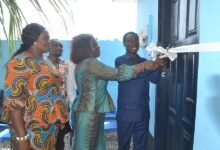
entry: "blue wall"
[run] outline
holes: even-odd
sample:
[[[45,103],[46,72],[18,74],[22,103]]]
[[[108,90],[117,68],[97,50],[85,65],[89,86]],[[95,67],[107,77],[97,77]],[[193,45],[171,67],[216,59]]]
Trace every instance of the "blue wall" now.
[[[219,64],[220,56],[220,52],[216,52],[210,53],[200,53],[199,62],[199,70],[198,83],[197,98],[196,119],[194,139],[194,150],[219,150],[220,148],[220,88],[220,69]],[[218,15],[216,15],[220,13],[220,1],[218,0],[206,1],[208,0],[200,0],[200,43],[209,42],[213,42],[220,41],[220,31],[219,27],[220,23],[220,19]]]
[[[5,65],[8,60],[9,58],[10,57],[8,51],[7,52],[8,47],[7,49],[8,45],[7,47],[7,41],[3,40],[1,42],[0,40],[1,44],[1,51],[0,66],[0,89],[2,89],[4,84],[4,63]]]
[[[148,44],[152,41],[156,43],[157,41],[158,30],[157,26],[158,22],[158,0],[138,0],[137,9],[138,13],[137,14],[137,33],[138,33],[145,27],[147,27]],[[154,136],[155,117],[155,89],[156,85],[152,84],[150,86],[150,120],[149,127],[150,133]],[[145,53],[147,52],[140,51],[140,55],[142,52],[142,56],[147,57],[149,56]]]
[[[99,41],[100,49],[101,51],[100,60],[106,64],[113,67],[115,66],[114,62],[116,57],[120,56],[121,55],[125,54],[125,49],[122,43],[122,42],[115,40],[116,41],[111,41],[105,40],[107,41]],[[109,81],[108,86],[108,90],[109,92],[112,97],[116,107],[117,107],[117,98],[118,90],[117,92],[118,83],[115,81]]]

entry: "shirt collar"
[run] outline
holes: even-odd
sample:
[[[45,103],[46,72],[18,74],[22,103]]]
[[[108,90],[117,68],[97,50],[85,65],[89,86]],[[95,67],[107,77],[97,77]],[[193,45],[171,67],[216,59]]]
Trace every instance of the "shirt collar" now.
[[[127,53],[124,55],[124,58],[128,60],[132,59],[131,55]],[[137,53],[137,60],[139,60],[141,58]]]

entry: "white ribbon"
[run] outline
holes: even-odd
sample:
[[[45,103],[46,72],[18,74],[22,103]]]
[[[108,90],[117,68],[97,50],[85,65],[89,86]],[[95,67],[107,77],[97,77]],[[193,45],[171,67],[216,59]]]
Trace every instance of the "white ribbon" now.
[[[159,47],[154,44],[156,43],[151,42],[149,46],[147,47],[146,48],[146,52],[147,50],[149,54],[150,52],[150,55],[152,59],[152,60],[156,60],[159,56],[159,58],[167,57],[172,61],[176,59],[177,55],[177,53],[173,53],[169,52],[169,49],[164,49],[163,47],[159,46]]]
[[[155,45],[156,44],[151,42],[149,46],[146,49],[150,54],[153,60],[155,60],[159,55],[159,58],[166,57],[167,57],[172,61],[176,59],[177,55],[177,53],[181,53],[198,52],[220,52],[220,42],[215,42],[205,43],[195,44],[183,46],[167,49],[162,48],[164,47],[159,46],[159,47]]]

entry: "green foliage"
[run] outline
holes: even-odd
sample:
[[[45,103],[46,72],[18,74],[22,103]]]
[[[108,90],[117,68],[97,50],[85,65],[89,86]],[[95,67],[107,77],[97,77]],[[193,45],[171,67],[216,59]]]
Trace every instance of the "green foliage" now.
[[[0,27],[2,31],[3,29],[3,34],[6,38],[8,42],[8,50],[11,55],[14,51],[15,47],[15,41],[20,38],[20,36],[23,26],[22,27],[23,22],[28,23],[28,22],[25,17],[25,15],[22,11],[18,4],[19,2],[15,0],[0,0]],[[62,20],[67,32],[67,30],[65,18],[62,16],[63,12],[67,14],[70,18],[72,21],[72,12],[67,1],[68,0],[48,0],[51,6]],[[30,3],[34,6],[35,10],[41,14],[43,14],[44,18],[48,21],[47,15],[43,9],[42,6],[44,4],[44,0],[29,0]],[[0,57],[1,59],[2,50],[1,43],[0,46]],[[0,41],[2,36],[0,32]],[[9,14],[9,18],[7,17]]]

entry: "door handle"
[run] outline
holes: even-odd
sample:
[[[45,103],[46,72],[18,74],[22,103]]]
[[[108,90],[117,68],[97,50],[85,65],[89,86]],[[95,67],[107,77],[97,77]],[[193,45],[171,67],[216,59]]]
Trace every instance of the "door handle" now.
[[[168,69],[163,69],[161,75],[162,78],[169,77],[169,73],[170,74]]]
[[[194,103],[194,99],[193,99],[190,97],[186,97],[186,101],[193,104]]]

